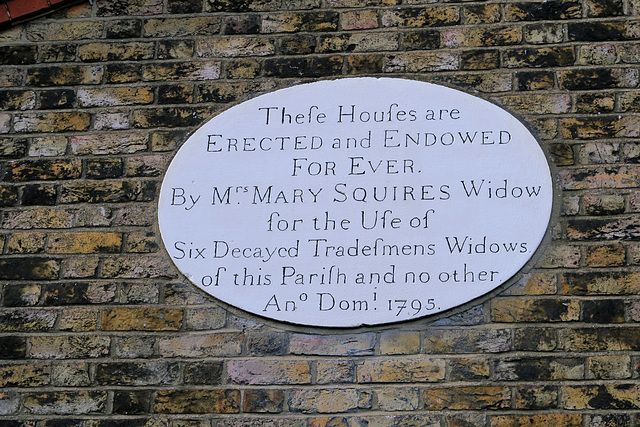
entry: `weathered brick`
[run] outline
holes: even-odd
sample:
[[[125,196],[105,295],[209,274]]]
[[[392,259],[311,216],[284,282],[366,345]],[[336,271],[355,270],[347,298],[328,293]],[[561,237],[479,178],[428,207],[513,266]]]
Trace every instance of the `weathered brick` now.
[[[293,334],[290,339],[289,348],[289,352],[293,354],[314,355],[334,355],[355,356],[370,355],[374,353],[374,349],[376,338],[374,333],[364,333],[362,334],[334,335],[313,335]]]
[[[163,257],[151,256],[138,256],[136,257],[124,256],[105,259],[103,264],[102,277],[109,278],[131,279],[150,278],[171,278],[177,276],[172,267],[171,262]]]
[[[463,75],[441,76],[435,76],[432,81],[445,83],[482,92],[504,92],[512,89],[512,78],[511,74],[498,72],[494,72],[490,73],[484,73],[480,75]]]
[[[125,331],[173,331],[178,330],[182,327],[183,311],[179,309],[159,308],[112,308],[104,311],[102,315],[102,330]]]
[[[623,22],[607,22],[597,21],[595,22],[588,22],[572,23],[568,24],[568,38],[572,41],[617,41],[638,38],[629,33]]]
[[[3,223],[3,228],[8,229],[54,228],[69,228],[73,226],[74,217],[74,213],[70,211],[55,208],[45,207],[26,209],[19,211],[6,212]]]
[[[544,358],[530,358],[520,359],[498,360],[493,363],[493,379],[500,381],[535,381],[568,380],[579,380],[584,378],[584,360],[579,358],[561,358],[557,357],[551,358],[548,357]]]
[[[349,55],[346,59],[346,73],[351,75],[376,73],[377,72],[382,72],[383,64],[383,56],[378,54],[362,54],[360,55]]]
[[[227,362],[227,371],[230,382],[238,384],[262,385],[273,384],[309,384],[311,381],[311,367],[309,362],[292,360],[275,360],[254,359],[250,360],[231,360]]]
[[[274,0],[260,0],[254,1],[240,0],[242,1],[234,0],[205,0],[205,11],[210,12],[238,12],[278,10],[281,2]]]
[[[500,58],[500,51],[493,49],[486,49],[482,50],[466,51],[460,54],[460,70],[480,70],[495,69],[499,68]]]
[[[271,332],[261,331],[260,333],[254,334],[251,333],[246,336],[246,343],[247,353],[252,356],[275,355],[283,355],[287,353],[289,340],[287,335],[279,332]]]
[[[226,311],[221,308],[215,307],[205,307],[199,308],[187,309],[185,313],[185,325],[187,330],[212,330],[219,329],[225,326],[226,320]],[[252,353],[251,347],[249,347],[249,353]],[[251,340],[249,336],[247,340]],[[273,349],[276,347],[270,347]]]
[[[262,25],[262,33],[300,32],[335,31],[338,29],[339,15],[337,12],[305,12],[287,13],[271,14],[263,16]]]
[[[65,154],[67,145],[67,138],[63,136],[58,136],[52,135],[52,136],[32,138],[29,147],[28,155],[32,157],[47,157],[60,156]]]
[[[160,385],[174,384],[178,381],[180,373],[180,368],[178,363],[174,363],[159,361],[150,361],[148,362],[121,362],[101,363],[96,366],[95,377],[95,381],[101,385],[120,385],[137,386]]]
[[[14,115],[13,124],[15,131],[20,132],[54,132],[77,131],[87,130],[90,126],[90,114],[85,112],[42,112],[38,113],[22,113]]]
[[[394,388],[392,389],[382,389],[377,392],[378,403],[381,410],[388,411],[411,411],[419,409],[419,399],[420,391],[416,388]]]
[[[441,359],[434,359],[423,356],[409,356],[399,357],[387,358],[377,360],[373,359],[367,359],[357,366],[357,380],[359,383],[398,382],[435,382],[444,380],[445,374],[445,361]]]
[[[224,34],[228,35],[237,34],[256,34],[260,33],[262,20],[260,15],[254,14],[250,14],[246,15],[226,16],[224,23]]]
[[[567,222],[567,236],[573,240],[588,240],[637,239],[640,235],[640,222],[634,218],[608,218],[604,219],[572,219]]]
[[[504,95],[492,98],[501,104],[519,112],[527,111],[527,114],[560,114],[569,112],[571,108],[571,99],[570,95],[564,94],[554,94],[526,93],[528,94],[508,95]]]
[[[545,23],[541,24],[536,24],[526,25],[523,30],[524,34],[524,41],[528,43],[537,44],[548,44],[561,43],[564,38],[564,30],[562,25],[557,23]]]
[[[413,52],[409,53],[402,53],[385,55],[383,59],[383,72],[428,72],[433,71],[456,70],[460,68],[460,59],[457,54],[448,52]]]
[[[348,383],[355,383],[355,375],[356,369],[354,361],[344,360],[319,360],[316,365],[316,383],[321,384]]]
[[[384,27],[407,27],[444,26],[457,24],[460,20],[460,7],[445,6],[447,7],[436,7],[396,8],[383,11],[381,15],[381,22]]]
[[[55,86],[93,84],[98,84],[101,82],[105,69],[101,66],[68,65],[66,66],[49,66],[45,68],[34,68],[27,70],[27,84],[33,86],[38,86],[42,87],[51,86]]]
[[[166,414],[182,414],[186,413],[201,414],[219,413],[223,414],[238,413],[240,410],[240,404],[241,398],[239,390],[196,390],[166,389],[158,391],[153,408],[155,413]]]
[[[28,90],[2,90],[0,93],[0,110],[27,110],[35,108],[36,104],[36,95],[34,91]]]
[[[538,264],[539,268],[576,268],[580,266],[581,256],[581,251],[579,246],[569,245],[558,245],[560,244],[548,247]]]
[[[160,126],[169,127],[198,126],[215,111],[215,107],[197,107],[171,107],[142,109],[134,110],[132,117],[132,123],[135,128],[151,128]]]
[[[610,215],[623,213],[625,209],[625,203],[623,195],[608,195],[588,194],[583,197],[584,212],[589,215]]]
[[[78,48],[78,58],[83,62],[102,62],[120,60],[125,60],[138,61],[152,59],[154,52],[154,44],[149,42],[110,42],[108,43],[100,42],[81,44]]]
[[[74,90],[70,89],[53,89],[55,90],[40,91],[40,109],[55,109],[72,108],[75,106],[76,98],[76,94]]]
[[[147,149],[148,134],[144,133],[120,132],[112,132],[108,134],[75,135],[70,138],[71,152],[76,155],[99,155],[130,154],[148,150]]]
[[[15,182],[35,180],[43,180],[74,179],[80,177],[82,170],[82,162],[76,159],[66,160],[54,160],[45,159],[41,160],[25,160],[13,161],[8,163],[4,178],[6,181]]]
[[[517,409],[535,409],[539,410],[544,409],[552,409],[558,407],[558,402],[559,392],[558,387],[554,386],[525,385],[523,386],[519,386],[515,391],[515,401]]]
[[[152,201],[156,191],[156,182],[110,181],[96,181],[83,183],[77,182],[63,185],[61,189],[60,199],[60,203],[97,203],[101,202],[114,203],[132,201]]]
[[[334,389],[318,390],[310,389],[308,390],[295,390],[289,395],[288,405],[291,412],[314,413],[335,413],[346,412],[369,406],[368,399],[363,400],[362,392],[356,389]]]
[[[593,356],[588,358],[588,371],[593,378],[602,379],[621,379],[630,378],[632,373],[630,367],[631,358],[627,355],[603,355],[599,356]]]
[[[191,40],[165,40],[158,43],[157,48],[157,59],[181,59],[190,58],[194,55],[195,41]]]
[[[83,304],[101,304],[113,302],[115,297],[116,284],[108,282],[93,282],[85,283],[44,284],[43,288],[43,300],[45,304],[55,306],[60,305]]]
[[[193,85],[189,84],[171,84],[169,85],[163,85],[158,88],[158,104],[168,104],[193,103]]]
[[[491,426],[495,427],[537,426],[556,427],[583,427],[582,414],[560,413],[551,413],[549,414],[525,415],[497,415],[491,417]]]
[[[138,86],[133,88],[127,87],[120,87],[96,89],[92,88],[79,90],[77,95],[80,106],[86,107],[107,106],[129,105],[148,104],[153,102],[154,98],[154,92],[152,87],[142,87]]]
[[[500,26],[502,27],[486,27],[455,29],[447,30],[442,32],[442,46],[447,48],[470,47],[480,47],[519,44],[522,38],[522,29],[517,27]]]
[[[576,111],[579,113],[603,113],[612,112],[615,107],[615,97],[611,94],[585,94],[576,96],[575,99]]]
[[[220,357],[229,356],[240,356],[243,337],[241,333],[229,332],[227,333],[215,333],[191,335],[184,335],[173,337],[163,337],[158,340],[158,351],[161,356],[166,357],[199,357],[216,356]]]
[[[590,267],[609,267],[624,266],[626,262],[626,250],[624,246],[620,244],[613,244],[607,245],[588,246],[586,249],[585,264]]]
[[[114,356],[125,358],[150,358],[154,353],[154,348],[155,338],[148,336],[125,336],[114,338]]]
[[[232,57],[255,56],[269,56],[275,54],[275,43],[274,39],[268,38],[252,37],[250,38],[238,36],[230,36],[230,37],[202,40],[198,40],[196,46],[196,52],[199,57]]]
[[[132,64],[123,64],[116,63],[107,65],[104,73],[105,81],[109,83],[128,83],[137,82],[142,80],[142,73],[143,65],[134,63]]]
[[[84,21],[66,22],[62,21],[54,22],[43,22],[33,23],[27,26],[26,33],[27,40],[36,41],[65,41],[89,39],[97,38],[101,37],[103,30],[103,23],[99,21],[92,22],[90,21]]]
[[[31,346],[29,350],[29,357],[36,359],[63,359],[94,358],[103,357],[109,355],[110,338],[105,336],[75,335],[67,335],[63,336],[34,336],[30,338]]]
[[[561,143],[556,144],[550,144],[549,149],[549,153],[551,156],[553,163],[558,166],[570,166],[575,164],[574,154],[573,147],[569,144]]]
[[[39,253],[44,252],[46,233],[38,232],[24,232],[22,233],[14,233],[10,236],[6,246],[7,253],[12,254],[20,254]]]
[[[116,2],[102,1],[97,4],[97,16],[104,17],[114,16],[141,15],[153,15],[162,13],[162,0],[132,0],[134,1],[122,2]]]
[[[143,67],[142,78],[145,81],[164,81],[187,80],[214,80],[220,78],[220,74],[221,66],[219,61],[190,61],[186,62],[160,63],[146,65]]]
[[[640,405],[638,401],[640,390],[638,384],[602,384],[600,385],[565,386],[564,390],[565,395],[563,408],[571,410],[582,409],[638,409]]]
[[[50,364],[34,363],[30,363],[28,364],[0,364],[0,387],[36,387],[50,384],[51,368]]]
[[[565,300],[505,298],[503,299],[494,299],[492,302],[492,319],[497,322],[539,322],[541,321],[554,322],[578,321],[580,317],[580,308],[579,301],[573,300]]]
[[[460,386],[456,387],[427,388],[423,392],[423,397],[426,410],[441,410],[445,409],[454,410],[492,410],[508,408],[510,404],[511,394],[509,387],[493,386]]]
[[[378,28],[378,13],[374,10],[356,10],[354,11],[346,11],[341,14],[341,25],[343,30],[358,30]]]
[[[122,245],[122,233],[110,232],[81,232],[77,233],[63,233],[50,235],[48,241],[47,250],[49,253],[62,254],[80,254],[103,253],[115,253],[119,252]]]
[[[289,55],[306,54],[313,53],[315,50],[317,42],[316,37],[312,35],[308,35],[300,34],[301,35],[289,36],[284,36],[279,39],[279,50],[282,54]]]
[[[76,59],[77,45],[73,43],[65,43],[63,44],[46,44],[41,46],[40,55],[40,61],[44,63],[65,62],[71,62]]]
[[[105,22],[105,36],[109,39],[116,39],[139,38],[142,36],[142,21],[138,19],[118,19]]]
[[[635,327],[602,327],[598,328],[579,328],[560,330],[559,332],[563,350],[578,352],[589,351],[614,351],[631,350],[636,351],[640,346],[640,330]]]
[[[98,310],[89,308],[79,307],[75,307],[71,308],[67,308],[61,312],[58,328],[62,331],[81,332],[93,331],[97,329],[98,321]]]
[[[471,353],[480,351],[494,353],[507,351],[512,348],[510,330],[502,329],[466,329],[434,329],[424,332],[423,345],[423,351],[426,353]]]
[[[40,298],[42,286],[35,284],[16,285],[8,284],[4,286],[4,304],[6,307],[10,307],[33,306],[37,304]],[[0,349],[2,349],[1,345]]]
[[[380,352],[383,354],[414,354],[419,352],[420,348],[420,335],[418,331],[388,331],[390,332],[385,332],[380,335]]]
[[[285,394],[280,390],[247,390],[244,392],[243,407],[243,411],[251,413],[281,413],[283,410]]]
[[[219,16],[211,15],[213,16],[205,16],[189,18],[188,17],[175,19],[171,18],[161,19],[149,19],[144,22],[144,33],[145,37],[171,37],[192,36],[196,35],[203,36],[209,36],[219,33],[221,26]]]
[[[464,381],[488,379],[490,375],[490,367],[487,360],[471,359],[456,358],[452,359],[449,359],[449,379],[452,381]]]
[[[29,392],[24,395],[23,405],[27,412],[35,415],[68,414],[79,415],[83,414],[100,413],[104,411],[107,399],[107,391],[92,391],[82,390],[80,391],[63,391],[41,392]]]
[[[632,295],[637,293],[640,288],[639,282],[640,274],[635,272],[583,272],[581,273],[565,273],[562,277],[562,293],[569,295]]]

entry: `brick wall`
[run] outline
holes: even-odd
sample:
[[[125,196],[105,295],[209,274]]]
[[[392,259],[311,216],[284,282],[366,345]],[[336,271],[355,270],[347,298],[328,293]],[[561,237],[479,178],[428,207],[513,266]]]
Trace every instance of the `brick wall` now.
[[[635,426],[640,425],[640,244],[640,89],[640,0],[462,1],[424,0],[96,0],[0,32],[0,291],[0,427],[98,426],[200,427],[205,426]],[[553,226],[554,237],[531,272],[494,298],[481,300],[455,313],[389,327],[335,331],[290,327],[224,308],[181,278],[160,243],[154,219],[159,185],[171,154],[205,119],[240,100],[303,81],[354,75],[406,76],[459,88],[504,106],[530,125],[552,159],[561,208]]]

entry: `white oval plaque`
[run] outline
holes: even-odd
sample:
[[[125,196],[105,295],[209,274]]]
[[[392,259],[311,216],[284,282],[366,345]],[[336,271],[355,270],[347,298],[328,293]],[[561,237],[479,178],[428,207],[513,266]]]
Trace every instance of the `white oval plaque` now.
[[[463,304],[496,288],[517,273],[532,256],[546,233],[552,206],[552,180],[546,158],[533,136],[515,117],[491,103],[453,89],[417,81],[387,78],[354,78],[304,84],[263,95],[230,108],[207,122],[183,144],[168,168],[161,189],[158,212],[161,237],[174,263],[194,284],[220,300],[251,313],[296,324],[336,327],[380,324],[418,318]]]

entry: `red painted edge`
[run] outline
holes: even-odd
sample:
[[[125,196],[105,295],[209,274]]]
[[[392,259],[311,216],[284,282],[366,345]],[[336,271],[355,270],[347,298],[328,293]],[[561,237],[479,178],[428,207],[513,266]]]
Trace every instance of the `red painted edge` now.
[[[47,12],[56,10],[65,5],[70,5],[82,2],[79,0],[0,0],[0,29],[4,29],[18,22],[21,23],[26,19],[39,16]]]

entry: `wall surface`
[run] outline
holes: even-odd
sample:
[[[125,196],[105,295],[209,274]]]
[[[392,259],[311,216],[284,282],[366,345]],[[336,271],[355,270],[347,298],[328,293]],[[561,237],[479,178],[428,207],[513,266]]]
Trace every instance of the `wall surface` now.
[[[640,245],[640,89],[640,1],[634,0],[466,1],[427,0],[95,0],[0,32],[0,292],[0,427],[106,426],[443,426],[640,426]],[[359,75],[405,77],[452,86],[503,106],[529,125],[553,163],[558,205],[548,243],[531,271],[501,292],[440,316],[385,327],[339,330],[294,327],[228,309],[193,286],[177,271],[159,240],[155,213],[160,182],[172,154],[204,120],[240,101],[300,82]]]

